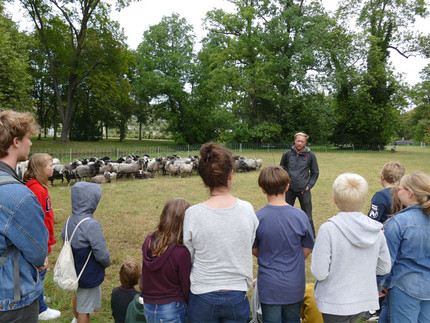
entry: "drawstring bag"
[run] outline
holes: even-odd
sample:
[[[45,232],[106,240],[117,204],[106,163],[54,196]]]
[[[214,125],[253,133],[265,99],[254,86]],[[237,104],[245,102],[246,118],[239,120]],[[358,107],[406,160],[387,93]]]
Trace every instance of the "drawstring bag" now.
[[[62,248],[54,268],[54,275],[53,280],[55,285],[60,288],[64,290],[72,291],[76,291],[78,287],[78,283],[81,276],[90,258],[92,252],[91,250],[86,261],[78,276],[77,276],[75,267],[73,254],[71,244],[74,235],[79,225],[84,221],[89,219],[89,217],[82,219],[76,226],[71,235],[70,240],[68,238],[68,224],[70,217],[66,220],[65,236],[65,240]]]

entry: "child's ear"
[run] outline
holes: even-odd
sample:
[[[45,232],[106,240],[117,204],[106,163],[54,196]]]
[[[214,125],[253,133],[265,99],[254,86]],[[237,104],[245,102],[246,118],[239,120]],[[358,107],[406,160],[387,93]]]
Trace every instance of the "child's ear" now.
[[[267,195],[267,193],[265,189],[263,187],[262,190],[263,194]]]
[[[336,205],[338,204],[336,199],[333,195],[333,200]]]
[[[290,184],[288,183],[286,187],[285,191],[286,193],[289,189]]]

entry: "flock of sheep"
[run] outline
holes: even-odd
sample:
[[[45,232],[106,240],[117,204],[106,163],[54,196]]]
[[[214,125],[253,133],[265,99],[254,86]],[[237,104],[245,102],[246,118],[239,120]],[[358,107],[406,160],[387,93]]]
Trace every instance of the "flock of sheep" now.
[[[67,165],[61,165],[57,158],[53,158],[54,170],[53,176],[49,179],[52,186],[55,179],[63,182],[65,177],[69,186],[72,179],[76,181],[85,180],[89,179],[92,183],[107,183],[114,179],[129,177],[144,179],[151,178],[158,175],[160,171],[164,175],[183,177],[184,175],[188,176],[198,169],[199,157],[194,155],[184,158],[176,155],[163,157],[151,158],[147,155],[142,157],[129,155],[131,156],[123,157],[113,160],[107,156],[100,158],[92,157],[74,161]],[[262,159],[247,159],[246,157],[234,156],[236,171],[247,172],[260,169],[263,163]],[[17,173],[22,178],[26,170],[28,161],[17,164]]]

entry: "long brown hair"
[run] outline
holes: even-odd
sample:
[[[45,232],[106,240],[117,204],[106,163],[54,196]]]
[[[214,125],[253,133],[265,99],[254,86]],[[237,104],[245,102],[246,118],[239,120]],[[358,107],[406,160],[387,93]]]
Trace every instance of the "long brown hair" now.
[[[174,198],[166,202],[160,217],[160,221],[157,230],[151,234],[152,239],[149,245],[149,249],[152,253],[153,257],[162,255],[172,243],[176,243],[181,246],[183,245],[183,222],[186,210],[190,205],[190,203],[184,199],[180,198]]]
[[[23,177],[24,183],[33,179],[37,179],[40,183],[40,184],[46,188],[50,187],[48,183],[48,178],[45,173],[45,169],[48,164],[52,163],[52,158],[49,154],[43,153],[35,153],[30,157],[27,170]]]

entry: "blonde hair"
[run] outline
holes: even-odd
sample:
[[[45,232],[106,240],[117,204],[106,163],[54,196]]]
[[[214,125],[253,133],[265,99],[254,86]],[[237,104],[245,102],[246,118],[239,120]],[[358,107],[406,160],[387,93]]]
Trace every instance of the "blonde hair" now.
[[[402,186],[412,193],[414,194],[415,199],[422,208],[425,214],[430,215],[430,176],[422,172],[416,172],[403,176],[400,180],[400,186]]]
[[[388,183],[393,184],[399,181],[404,174],[405,173],[405,169],[403,165],[399,162],[395,161],[390,161],[384,165],[381,171],[381,174]]]
[[[52,162],[52,158],[49,154],[43,153],[35,153],[30,157],[27,170],[23,178],[24,182],[27,182],[33,179],[37,179],[41,185],[48,189],[49,186],[48,181],[48,177],[45,173],[45,169],[48,164]]]
[[[365,179],[361,176],[357,174],[349,173],[344,173],[337,177],[333,184],[333,195],[336,201],[338,207],[340,211],[349,212],[353,212],[358,211],[362,208],[365,203],[368,190],[368,185]]]
[[[11,110],[0,111],[0,158],[4,157],[8,155],[8,151],[7,151],[12,144],[14,138],[18,138],[20,141],[28,132],[30,135],[34,135],[39,134],[40,128],[36,121],[34,117],[30,112],[22,113]]]
[[[301,136],[305,137],[306,141],[307,141],[309,137],[310,136],[302,132],[299,132],[294,135],[294,139],[296,139],[297,136]]]

